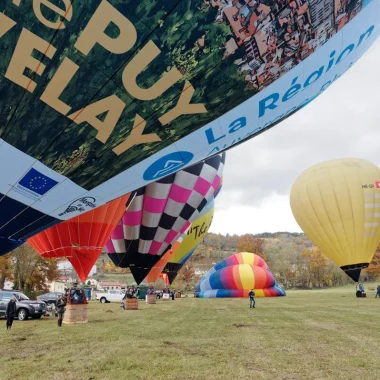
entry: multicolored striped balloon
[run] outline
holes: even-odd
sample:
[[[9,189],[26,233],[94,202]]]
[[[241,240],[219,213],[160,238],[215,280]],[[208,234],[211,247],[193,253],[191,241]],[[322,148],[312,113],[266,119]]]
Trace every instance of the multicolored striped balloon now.
[[[256,297],[286,296],[285,292],[276,282],[265,261],[259,256],[252,253],[244,252],[242,253],[237,253],[223,260],[210,269],[198,284],[195,293],[196,297],[205,298],[234,297],[248,297],[249,290],[254,289]]]

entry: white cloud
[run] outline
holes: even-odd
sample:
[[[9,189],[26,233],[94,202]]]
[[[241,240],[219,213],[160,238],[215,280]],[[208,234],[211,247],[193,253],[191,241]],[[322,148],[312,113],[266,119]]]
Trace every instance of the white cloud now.
[[[341,78],[324,93],[306,107],[272,129],[253,139],[227,152],[223,189],[217,199],[214,219],[211,232],[244,234],[249,233],[284,231],[301,231],[293,217],[289,204],[289,192],[294,181],[301,172],[314,164],[331,159],[347,157],[356,157],[366,159],[380,166],[380,74],[379,70],[380,54],[380,39],[370,50]]]

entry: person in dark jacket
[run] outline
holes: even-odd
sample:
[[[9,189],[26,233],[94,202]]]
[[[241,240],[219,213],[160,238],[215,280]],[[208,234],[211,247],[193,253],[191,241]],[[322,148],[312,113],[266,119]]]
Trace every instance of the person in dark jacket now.
[[[380,285],[377,286],[376,294],[375,298],[379,297],[380,299]]]
[[[12,297],[7,306],[5,315],[6,319],[6,327],[7,331],[8,329],[10,330],[12,326],[14,318],[16,317],[17,310],[16,303],[16,298],[14,297]]]
[[[250,308],[255,308],[255,293],[252,288],[250,292],[249,291],[250,304]]]
[[[64,315],[66,303],[62,295],[59,295],[58,298],[56,305],[57,309],[58,319],[58,327],[61,327],[62,325],[63,315]]]

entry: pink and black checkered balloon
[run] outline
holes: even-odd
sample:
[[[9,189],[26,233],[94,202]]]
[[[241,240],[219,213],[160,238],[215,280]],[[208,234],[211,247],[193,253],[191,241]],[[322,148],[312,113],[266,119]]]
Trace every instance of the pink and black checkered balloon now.
[[[226,153],[222,153],[148,185],[138,190],[137,194],[114,231],[106,245],[110,257],[116,266],[125,268],[129,267],[137,283],[141,282],[150,270],[178,238],[183,234],[193,221],[199,217],[200,213],[209,200],[214,196],[220,186]]]

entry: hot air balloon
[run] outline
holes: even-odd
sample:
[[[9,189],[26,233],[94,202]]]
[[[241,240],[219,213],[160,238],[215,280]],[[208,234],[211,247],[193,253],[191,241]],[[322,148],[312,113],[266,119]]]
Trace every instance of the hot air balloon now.
[[[36,233],[58,222],[69,219],[245,141],[275,125],[309,103],[339,78],[371,45],[378,35],[380,21],[377,0],[323,1],[307,0],[259,2],[254,6],[244,1],[228,0],[207,1],[203,0],[110,0],[38,2],[5,0],[0,2],[0,227],[1,253],[5,253]]]
[[[361,269],[368,266],[371,261],[380,240],[380,181],[380,169],[375,165],[365,160],[351,158],[353,159],[341,159],[324,162],[307,169],[297,179],[293,185],[290,195],[290,203],[294,217],[302,229],[312,242],[350,277],[355,281],[359,280]]]
[[[286,296],[285,291],[278,285],[264,260],[259,256],[255,254],[246,252],[237,253],[223,260],[210,269],[196,286],[195,296],[202,298],[215,298],[248,297],[249,290],[254,289],[255,297],[263,297]]]
[[[185,232],[193,221],[197,219],[209,200],[214,198],[214,194],[219,190],[225,159],[224,153],[206,160],[151,184],[138,191],[136,196],[113,233],[106,246],[110,257],[116,266],[129,267],[137,283],[139,283],[144,279],[151,269],[170,248],[173,243]]]
[[[52,227],[36,235],[28,240],[28,244],[38,251],[41,256],[45,258],[66,258],[71,263],[82,282],[84,282],[101,253],[106,242],[128,206],[131,196],[127,194],[96,209],[80,215],[74,218]]]
[[[174,243],[172,248],[157,262],[149,273],[145,280],[148,282],[154,282],[160,277],[161,273],[167,274],[170,285],[174,280],[178,273],[193,254],[200,243],[202,242],[210,227],[213,219],[214,211],[214,199],[211,199],[202,211],[199,218],[193,222],[187,231]]]

